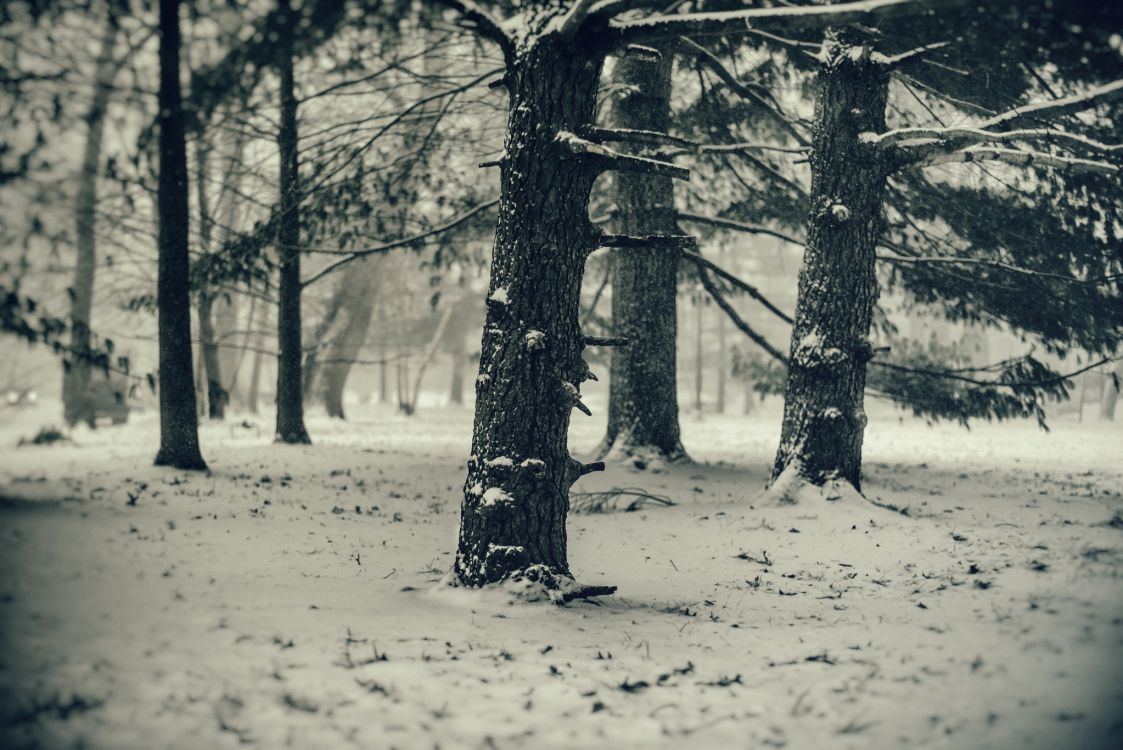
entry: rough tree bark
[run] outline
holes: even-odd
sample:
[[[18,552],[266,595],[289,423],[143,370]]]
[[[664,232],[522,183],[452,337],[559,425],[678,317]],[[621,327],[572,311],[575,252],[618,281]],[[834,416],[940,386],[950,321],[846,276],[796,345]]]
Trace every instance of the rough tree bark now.
[[[863,406],[866,367],[874,352],[868,338],[878,288],[875,272],[875,246],[881,226],[881,207],[888,171],[875,151],[861,141],[858,134],[884,132],[888,73],[872,60],[870,47],[851,45],[829,31],[823,48],[824,59],[818,75],[811,163],[812,177],[808,238],[799,280],[797,307],[792,337],[781,441],[773,471],[773,479],[783,489],[782,477],[819,486],[837,479],[860,491],[862,435],[867,421]]]
[[[674,461],[687,457],[681,442],[678,414],[676,344],[677,316],[676,299],[679,252],[667,247],[615,248],[611,275],[613,334],[627,339],[630,345],[612,352],[607,430],[598,452],[601,458]],[[613,81],[622,93],[613,101],[610,122],[613,128],[667,132],[669,127],[672,62],[671,47],[663,45],[659,60],[632,54],[617,61]],[[621,172],[614,174],[615,219],[613,231],[636,236],[677,233],[671,176]]]
[[[96,427],[95,403],[90,397],[91,366],[86,354],[90,348],[90,330],[97,257],[96,248],[96,212],[98,197],[98,176],[105,118],[118,66],[113,56],[118,29],[117,15],[111,13],[102,36],[96,65],[94,93],[86,118],[87,130],[76,203],[76,261],[70,299],[70,345],[74,355],[68,359],[63,375],[64,419],[70,427],[84,421],[91,427]]]
[[[195,392],[193,383],[189,285],[188,226],[189,220],[186,146],[180,84],[180,36],[178,0],[160,0],[159,163],[158,199],[159,219],[159,253],[157,290],[159,357],[160,446],[154,463],[184,469],[207,469],[199,448]]]
[[[578,322],[580,284],[587,255],[599,245],[599,233],[588,217],[588,198],[598,170],[565,148],[565,136],[593,125],[602,56],[583,45],[568,43],[555,34],[545,34],[511,54],[505,80],[511,98],[501,178],[501,202],[494,246],[479,369],[472,448],[464,489],[459,544],[453,571],[460,583],[477,586],[507,580],[561,590],[571,577],[566,551],[566,520],[569,488],[585,469],[568,455],[567,434],[571,411],[579,401],[579,386],[589,375],[583,356],[584,340]]]
[[[294,57],[293,46],[297,17],[288,0],[278,0],[279,11],[288,15],[278,35],[278,72],[280,80],[280,127],[278,133],[278,143],[280,155],[280,198],[277,241],[280,260],[278,298],[278,351],[275,441],[293,444],[311,444],[304,422],[301,357],[301,342],[300,213],[300,199],[297,118],[297,102],[294,90]]]

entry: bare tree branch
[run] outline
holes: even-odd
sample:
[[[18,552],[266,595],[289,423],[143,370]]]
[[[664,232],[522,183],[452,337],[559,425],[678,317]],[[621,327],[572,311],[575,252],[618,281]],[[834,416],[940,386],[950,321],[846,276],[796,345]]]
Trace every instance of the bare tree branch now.
[[[455,229],[478,214],[495,206],[500,202],[497,198],[478,205],[448,222],[421,233],[350,253],[346,256],[327,265],[302,282],[302,287],[306,287],[323,278],[342,267],[358,259],[372,255],[385,253],[397,248],[410,245]]]

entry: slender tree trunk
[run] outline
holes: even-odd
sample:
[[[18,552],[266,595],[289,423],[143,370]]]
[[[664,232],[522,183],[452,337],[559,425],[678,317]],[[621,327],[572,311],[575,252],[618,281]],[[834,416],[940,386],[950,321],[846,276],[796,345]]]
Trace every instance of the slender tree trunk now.
[[[613,352],[611,362],[607,432],[597,453],[609,458],[652,457],[675,461],[686,456],[681,442],[678,415],[676,344],[678,252],[663,247],[615,248],[611,274],[613,335],[627,338],[630,344]],[[667,132],[670,125],[672,50],[666,46],[659,62],[636,55],[623,57],[615,64],[614,81],[623,93],[614,100],[610,120],[613,128]],[[613,176],[617,232],[635,236],[679,233],[675,222],[673,180],[668,176],[621,172]]]
[[[380,332],[378,342],[379,376],[379,389],[378,402],[383,404],[387,402],[388,398],[388,353],[385,338],[386,316],[383,302],[380,300],[378,305],[379,309],[378,316]]]
[[[178,0],[160,0],[160,34],[159,139],[160,157],[158,191],[159,221],[159,252],[157,289],[159,356],[160,444],[155,463],[183,469],[207,469],[199,448],[196,403],[192,371],[188,239],[188,194],[186,150],[180,83],[180,37]]]
[[[91,366],[88,357],[91,342],[90,329],[97,259],[96,248],[96,212],[98,197],[98,176],[105,118],[118,65],[112,57],[119,27],[116,15],[111,13],[102,36],[96,68],[93,98],[86,116],[87,132],[78,186],[75,234],[77,254],[70,300],[70,343],[73,354],[66,361],[63,377],[64,419],[69,426],[83,421],[92,427],[96,426],[95,404],[90,395]]]
[[[696,298],[695,315],[695,409],[700,415],[703,411],[703,402],[702,398],[703,388],[704,364],[703,331],[704,299],[699,292]]]
[[[442,313],[437,326],[423,355],[416,374],[412,392],[406,391],[409,402],[407,413],[411,415],[416,413],[419,398],[425,372],[433,360],[443,337],[449,321],[455,309],[455,304],[448,304]]]
[[[506,76],[510,105],[501,179],[501,198],[481,351],[472,446],[464,488],[459,543],[452,574],[467,586],[516,579],[548,589],[566,589],[570,573],[566,550],[566,522],[569,487],[588,469],[568,456],[567,433],[571,410],[579,403],[579,385],[590,375],[582,354],[584,342],[578,319],[582,276],[587,255],[599,244],[599,232],[588,218],[588,197],[598,171],[592,164],[568,152],[559,132],[578,133],[593,124],[602,56],[586,44],[570,44],[551,33],[513,52]]]
[[[863,400],[867,364],[873,351],[869,338],[872,314],[879,290],[875,270],[875,248],[881,225],[881,210],[887,171],[876,154],[859,140],[862,132],[884,132],[888,74],[870,59],[870,48],[848,45],[829,33],[823,49],[825,58],[818,76],[811,163],[812,179],[808,238],[799,280],[799,292],[792,338],[781,441],[772,478],[785,474],[819,486],[838,479],[860,490],[862,438],[866,422]]]
[[[1103,380],[1099,414],[1100,420],[1114,421],[1116,407],[1123,379],[1123,360],[1116,365],[1114,372],[1106,371],[1102,373]]]
[[[718,319],[718,371],[717,396],[716,411],[720,414],[724,414],[726,409],[727,368],[726,323],[725,315],[720,315]]]
[[[198,311],[202,356],[207,388],[208,417],[213,420],[224,420],[225,412],[228,395],[222,383],[221,374],[220,355],[214,323],[214,297],[208,294],[201,294],[198,303]]]
[[[374,271],[376,267],[374,259],[360,261],[342,279],[337,293],[341,299],[344,322],[342,327],[328,348],[326,360],[322,367],[323,396],[328,416],[345,420],[344,403],[345,385],[353,365],[366,341],[374,311],[375,287]]]
[[[307,444],[311,442],[304,423],[301,360],[301,303],[300,252],[300,194],[298,154],[297,105],[294,89],[294,59],[293,46],[297,15],[287,0],[279,0],[278,8],[288,16],[282,24],[278,41],[278,61],[280,84],[280,125],[278,136],[280,159],[280,214],[278,228],[278,251],[280,259],[278,299],[278,341],[276,441],[293,444]]]
[[[202,370],[206,385],[206,395],[207,415],[214,420],[224,420],[227,394],[223,387],[218,344],[214,323],[215,298],[212,290],[204,289],[199,291],[197,311],[199,327]],[[203,137],[196,144],[196,190],[199,221],[200,249],[205,254],[212,252],[211,242],[213,230],[207,184],[209,179],[208,168],[209,147]]]
[[[309,346],[304,349],[304,361],[302,375],[303,396],[306,403],[313,403],[315,395],[314,389],[320,369],[319,351],[325,347],[332,329],[344,304],[343,289],[353,267],[348,273],[340,277],[335,293],[329,300],[327,309],[323,318],[317,326],[309,342]]]
[[[259,330],[254,337],[254,350],[249,383],[247,392],[246,407],[251,414],[257,414],[259,410],[259,394],[263,363],[265,340],[264,331],[270,327],[269,314],[269,305],[263,305],[259,314],[261,323],[256,324]],[[251,327],[253,322],[251,318]]]

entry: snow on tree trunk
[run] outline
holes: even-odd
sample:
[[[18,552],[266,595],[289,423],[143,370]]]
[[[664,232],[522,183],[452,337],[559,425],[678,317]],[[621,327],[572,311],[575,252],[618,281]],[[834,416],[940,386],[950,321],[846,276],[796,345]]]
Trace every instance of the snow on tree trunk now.
[[[611,283],[613,335],[629,339],[629,345],[612,351],[607,431],[598,453],[607,458],[674,461],[685,457],[678,420],[676,341],[677,319],[676,303],[678,252],[668,247],[614,248]],[[667,132],[670,124],[672,50],[666,47],[659,61],[640,55],[628,55],[618,61],[613,76],[618,93],[613,100],[609,125],[613,128]],[[672,177],[620,171],[613,175],[617,213],[613,231],[634,236],[677,234]]]
[[[873,352],[868,338],[878,287],[875,271],[875,247],[881,225],[881,205],[886,182],[886,170],[858,134],[884,131],[888,75],[870,60],[869,47],[851,46],[828,33],[818,81],[813,138],[811,204],[806,248],[799,279],[797,308],[793,330],[781,441],[772,476],[778,485],[788,485],[787,478],[820,486],[838,479],[860,491],[862,439],[867,419],[862,405],[867,366]]]
[[[301,355],[300,212],[300,191],[298,163],[297,103],[294,90],[293,63],[293,41],[295,18],[287,0],[281,0],[278,7],[290,16],[282,26],[278,41],[278,61],[280,84],[280,127],[278,133],[278,143],[280,155],[280,213],[278,227],[278,253],[279,257],[277,402],[275,440],[279,442],[294,444],[307,444],[311,442],[304,424]]]
[[[83,422],[95,427],[95,405],[90,396],[91,365],[84,355],[90,349],[90,328],[96,269],[96,219],[98,176],[105,118],[112,89],[113,78],[118,66],[112,55],[119,25],[116,18],[109,18],[103,36],[96,66],[94,95],[86,117],[87,129],[82,165],[78,182],[75,235],[77,254],[70,299],[70,345],[75,355],[69,359],[63,377],[64,420],[71,426]]]
[[[157,291],[159,358],[160,446],[155,463],[183,469],[207,469],[198,445],[198,427],[192,367],[189,285],[188,227],[189,223],[186,148],[180,82],[180,37],[178,0],[160,0],[159,171],[158,192],[159,228],[159,250]]]
[[[602,56],[547,34],[521,49],[508,64],[507,84],[511,99],[502,169],[501,196],[481,349],[472,448],[464,489],[459,544],[452,574],[460,583],[475,586],[502,581],[525,581],[528,587],[565,588],[570,572],[566,550],[566,522],[569,488],[583,470],[567,453],[567,428],[588,368],[582,356],[584,342],[578,321],[580,286],[587,254],[597,246],[599,233],[587,216],[588,197],[598,171],[566,150],[558,134],[579,131],[593,123]]]

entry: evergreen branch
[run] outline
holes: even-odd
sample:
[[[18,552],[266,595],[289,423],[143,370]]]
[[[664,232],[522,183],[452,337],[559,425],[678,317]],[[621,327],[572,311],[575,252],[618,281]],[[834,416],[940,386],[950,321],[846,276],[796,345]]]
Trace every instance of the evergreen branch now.
[[[879,254],[876,259],[888,262],[906,264],[938,264],[975,265],[989,267],[1026,275],[1059,280],[1067,283],[1100,285],[1110,283],[1123,278],[1123,274],[1110,275],[1092,279],[1080,279],[1072,276],[1035,270],[1022,267],[1003,262],[977,258],[961,258],[945,256],[923,256],[905,257],[898,255],[883,255]]]
[[[994,388],[1027,389],[1045,387],[1064,382],[1100,366],[1117,361],[1121,357],[1107,357],[1089,365],[1065,374],[1058,374],[1052,377],[1029,381],[1016,381],[1010,382],[999,380],[986,380],[965,376],[951,370],[935,370],[924,368],[915,368],[879,360],[871,360],[870,364],[876,366],[897,371],[953,380],[987,388]]]
[[[761,86],[750,86],[738,81],[717,56],[708,49],[688,38],[682,37],[679,41],[689,50],[694,53],[699,61],[712,72],[731,90],[739,96],[757,104],[775,120],[777,124],[801,146],[810,147],[810,141],[779,109],[778,104],[767,89]],[[752,89],[759,88],[761,93]]]

